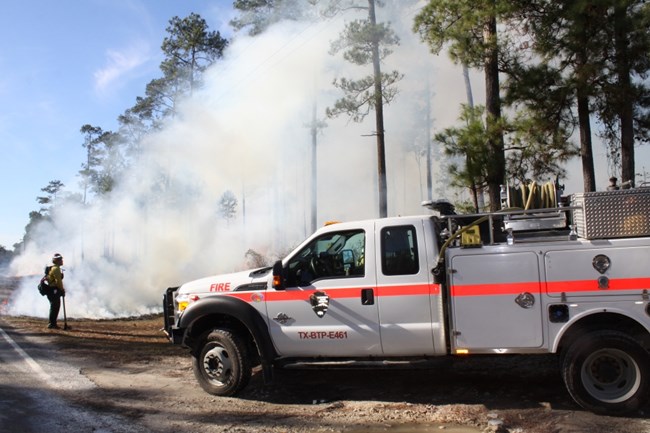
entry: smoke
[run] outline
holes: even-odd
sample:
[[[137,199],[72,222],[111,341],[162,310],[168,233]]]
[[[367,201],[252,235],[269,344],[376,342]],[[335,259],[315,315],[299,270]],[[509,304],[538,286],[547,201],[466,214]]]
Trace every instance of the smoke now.
[[[48,303],[36,291],[37,282],[54,252],[64,255],[67,313],[69,317],[108,318],[160,312],[163,290],[195,278],[247,268],[246,251],[253,249],[271,259],[278,258],[310,234],[311,163],[310,158],[312,110],[316,103],[318,119],[323,122],[325,109],[342,95],[331,84],[334,77],[360,78],[370,73],[370,69],[347,64],[341,57],[328,55],[329,47],[342,28],[343,22],[357,17],[346,15],[317,23],[284,23],[253,39],[239,34],[225,55],[206,75],[206,86],[182,103],[178,115],[159,132],[146,137],[142,143],[143,153],[110,196],[83,207],[73,204],[55,207],[52,224],[41,224],[36,237],[11,265],[11,274],[28,277],[11,300],[8,313],[46,317]],[[426,100],[431,100],[433,125],[438,129],[453,123],[465,93],[460,67],[452,66],[444,55],[435,58],[410,30],[417,9],[400,7],[393,16],[386,16],[388,10],[378,9],[378,20],[391,22],[402,42],[385,61],[384,71],[398,70],[404,74],[396,100],[385,108],[389,215],[421,213],[423,175],[411,149],[424,139]],[[372,112],[361,125],[344,118],[330,119],[318,135],[318,222],[377,217],[375,116]],[[237,217],[228,221],[219,215],[219,199],[228,190],[238,198]]]

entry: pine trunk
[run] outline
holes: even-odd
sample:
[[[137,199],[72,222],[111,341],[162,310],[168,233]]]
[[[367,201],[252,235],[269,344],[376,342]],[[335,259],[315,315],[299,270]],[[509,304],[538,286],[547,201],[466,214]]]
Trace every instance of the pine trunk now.
[[[495,129],[494,125],[501,117],[501,110],[500,89],[498,71],[498,50],[496,42],[497,34],[497,26],[496,17],[494,16],[484,25],[484,41],[488,47],[486,52],[485,63],[486,99],[486,115],[487,128],[489,133],[488,150],[492,162],[488,167],[487,179],[490,205],[490,210],[495,211],[499,209],[500,205],[500,186],[504,184],[505,176],[505,165],[504,142],[502,132],[494,133]]]
[[[594,163],[591,137],[590,116],[588,97],[581,85],[577,91],[578,118],[579,122],[580,144],[580,149],[583,171],[583,178],[584,192],[588,192],[595,191],[595,186]]]
[[[582,162],[583,174],[583,184],[584,192],[590,192],[595,191],[595,175],[590,122],[589,91],[588,54],[587,50],[589,39],[586,28],[587,28],[586,17],[583,17],[582,27],[582,31],[580,35],[581,47],[584,47],[576,55],[576,67],[575,71],[577,80],[576,89],[580,142],[580,150]]]
[[[634,139],[634,118],[632,86],[630,75],[630,60],[628,56],[628,37],[626,27],[626,10],[624,6],[617,5],[614,10],[614,14],[616,62],[619,90],[619,100],[617,106],[618,115],[620,120],[621,134],[621,182],[630,182],[630,186],[634,186],[635,174]]]
[[[376,33],[372,41],[372,53],[375,87],[374,91],[375,103],[376,125],[378,173],[379,211],[379,217],[383,218],[387,217],[387,185],[386,172],[385,149],[385,143],[383,113],[383,102],[381,76],[379,53],[379,43]],[[374,31],[376,24],[375,4],[374,0],[368,0],[369,8],[369,19]]]

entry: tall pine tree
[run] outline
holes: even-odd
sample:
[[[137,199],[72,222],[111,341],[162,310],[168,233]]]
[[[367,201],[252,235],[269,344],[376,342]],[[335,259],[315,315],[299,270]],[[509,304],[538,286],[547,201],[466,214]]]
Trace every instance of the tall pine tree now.
[[[489,162],[485,175],[488,188],[491,210],[497,210],[500,203],[500,187],[505,181],[506,166],[503,134],[498,130],[501,119],[501,105],[499,71],[500,54],[497,21],[508,13],[510,5],[506,0],[430,0],[415,18],[414,29],[424,41],[428,43],[433,53],[437,54],[446,46],[453,61],[461,64],[482,69],[485,77],[485,104],[486,130],[491,131],[482,150],[485,154],[484,161]]]

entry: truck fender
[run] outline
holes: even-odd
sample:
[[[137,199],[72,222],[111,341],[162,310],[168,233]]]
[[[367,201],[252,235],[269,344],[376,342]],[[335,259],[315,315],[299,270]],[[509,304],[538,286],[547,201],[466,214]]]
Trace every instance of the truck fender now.
[[[258,349],[265,382],[270,383],[272,377],[273,363],[277,356],[265,321],[257,310],[248,303],[238,298],[224,295],[204,298],[190,305],[180,317],[178,327],[185,329],[183,340],[184,345],[191,347],[192,339],[198,337],[197,333],[202,333],[204,329],[194,329],[197,324],[201,323],[201,319],[213,315],[220,315],[231,318],[244,326],[251,335]]]
[[[624,332],[631,335],[638,335],[642,336],[646,345],[650,344],[650,329],[647,325],[647,317],[630,311],[618,308],[604,308],[600,307],[584,311],[578,314],[565,324],[556,335],[553,342],[551,352],[556,354],[561,346],[568,340],[574,338],[584,332],[597,329],[619,329]]]

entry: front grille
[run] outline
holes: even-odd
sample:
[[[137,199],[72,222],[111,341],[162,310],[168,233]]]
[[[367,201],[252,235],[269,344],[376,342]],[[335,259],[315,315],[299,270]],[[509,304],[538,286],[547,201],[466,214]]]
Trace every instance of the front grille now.
[[[178,287],[169,287],[166,291],[163,297],[163,308],[164,326],[164,330],[167,336],[171,338],[172,334],[171,332],[172,328],[175,324],[175,304],[174,306],[175,293],[178,289]]]

